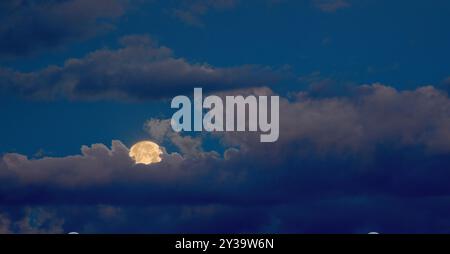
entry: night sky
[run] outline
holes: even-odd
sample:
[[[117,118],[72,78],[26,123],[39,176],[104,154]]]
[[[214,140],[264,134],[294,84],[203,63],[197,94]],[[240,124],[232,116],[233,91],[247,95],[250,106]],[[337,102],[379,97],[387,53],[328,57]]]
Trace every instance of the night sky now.
[[[348,0],[167,0],[2,0],[0,6],[0,233],[64,233],[75,231],[82,233],[367,233],[373,231],[385,233],[450,233],[450,28],[450,2],[445,0],[424,1]],[[202,87],[205,94],[280,95],[280,137],[276,143],[261,143],[256,133],[174,132],[170,125],[172,98],[178,95],[191,96],[195,87]],[[164,150],[161,162],[149,165],[135,164],[128,154],[131,146],[140,140],[153,140]]]

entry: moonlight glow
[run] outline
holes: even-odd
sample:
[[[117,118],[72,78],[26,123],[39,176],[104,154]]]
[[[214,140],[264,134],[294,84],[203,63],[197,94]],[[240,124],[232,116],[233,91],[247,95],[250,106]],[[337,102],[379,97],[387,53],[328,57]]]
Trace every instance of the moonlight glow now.
[[[162,152],[160,148],[156,143],[149,141],[142,141],[137,143],[130,148],[129,155],[136,163],[137,164],[144,164],[148,165],[153,163],[157,163],[161,161],[162,160],[160,156]]]

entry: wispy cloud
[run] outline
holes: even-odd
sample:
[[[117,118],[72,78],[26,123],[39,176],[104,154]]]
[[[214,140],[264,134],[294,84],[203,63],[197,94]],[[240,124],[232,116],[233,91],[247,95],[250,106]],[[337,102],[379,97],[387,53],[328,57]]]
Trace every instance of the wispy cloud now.
[[[335,12],[342,9],[349,8],[351,5],[349,1],[347,0],[313,0],[313,2],[314,6],[324,12]]]

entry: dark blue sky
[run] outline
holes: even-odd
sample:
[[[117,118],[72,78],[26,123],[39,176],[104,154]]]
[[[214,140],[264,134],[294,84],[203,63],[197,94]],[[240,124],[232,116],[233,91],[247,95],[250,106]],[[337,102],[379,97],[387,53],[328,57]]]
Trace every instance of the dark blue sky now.
[[[426,1],[348,0],[271,0],[257,1],[229,0],[150,1],[104,0],[5,0],[0,6],[0,232],[296,232],[324,232],[363,233],[371,231],[412,233],[423,232],[450,233],[450,189],[448,185],[450,162],[450,63],[450,2],[443,0]],[[193,93],[193,87],[202,87],[207,92],[225,94],[237,90],[247,93],[277,94],[281,96],[280,121],[280,140],[273,144],[261,144],[251,135],[174,134],[167,126],[171,116],[170,101],[176,95]],[[153,139],[166,148],[162,164],[136,167],[127,156],[128,147],[142,139]]]

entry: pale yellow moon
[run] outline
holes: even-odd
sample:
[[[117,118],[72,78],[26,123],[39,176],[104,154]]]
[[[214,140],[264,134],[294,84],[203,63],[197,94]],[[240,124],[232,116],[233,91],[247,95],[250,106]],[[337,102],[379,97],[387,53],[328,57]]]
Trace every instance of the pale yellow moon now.
[[[162,151],[159,146],[155,143],[150,141],[142,141],[135,144],[130,148],[129,155],[135,162],[137,164],[142,164],[149,165],[149,164],[161,162],[161,157]]]

